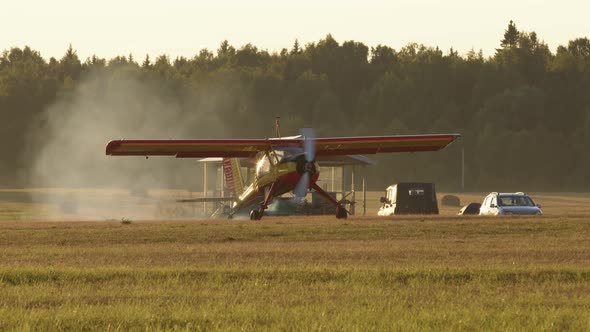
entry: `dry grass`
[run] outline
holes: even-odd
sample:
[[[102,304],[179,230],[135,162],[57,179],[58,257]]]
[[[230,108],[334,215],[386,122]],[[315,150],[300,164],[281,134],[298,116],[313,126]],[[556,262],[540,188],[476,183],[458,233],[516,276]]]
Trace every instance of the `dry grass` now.
[[[331,216],[306,218],[267,218],[260,221],[137,221],[123,225],[119,219],[109,222],[62,222],[2,221],[0,227],[0,329],[73,330],[185,329],[190,330],[218,329],[357,330],[585,330],[590,323],[590,217],[582,215],[586,207],[578,207],[588,196],[546,195],[535,196],[548,212],[578,209],[570,216],[558,216],[553,212],[539,218],[460,218],[452,215],[385,218],[356,217],[342,222]]]
[[[115,189],[96,189],[40,188],[38,189],[0,189],[0,220],[24,220],[28,221],[43,220],[77,221],[118,220],[125,218],[130,218],[134,220],[188,219],[201,218],[208,216],[203,210],[203,203],[175,203],[176,199],[196,198],[202,197],[202,193],[182,190],[149,190],[146,195],[137,196],[130,194],[129,190]],[[565,216],[590,215],[590,193],[530,193],[535,202],[542,204],[545,215],[558,216]],[[458,196],[462,205],[472,202],[481,202],[488,193],[450,193],[438,192],[439,208],[442,216],[453,216],[459,211],[458,207],[443,206],[440,201],[445,194],[452,194]],[[367,216],[375,216],[380,206],[379,198],[385,194],[381,192],[367,192]],[[357,215],[362,215],[362,194],[357,191]],[[209,204],[209,211],[214,204]],[[72,208],[64,210],[64,206]]]

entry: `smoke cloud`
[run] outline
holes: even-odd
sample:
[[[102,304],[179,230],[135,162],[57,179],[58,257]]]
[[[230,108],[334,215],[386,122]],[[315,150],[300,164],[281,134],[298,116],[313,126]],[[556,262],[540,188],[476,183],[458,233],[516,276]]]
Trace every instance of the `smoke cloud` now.
[[[218,114],[220,104],[227,104],[232,97],[232,90],[198,86],[173,86],[164,79],[144,76],[133,70],[118,70],[92,73],[83,78],[72,90],[66,91],[46,110],[37,123],[33,125],[27,154],[31,168],[27,176],[31,186],[46,188],[64,188],[59,195],[53,189],[52,194],[42,193],[33,196],[34,201],[61,205],[63,213],[76,212],[78,216],[103,219],[124,217],[141,218],[157,217],[147,200],[130,202],[127,193],[158,189],[197,189],[201,184],[199,167],[194,159],[177,159],[169,157],[113,157],[105,156],[105,147],[108,141],[114,139],[167,139],[221,137],[229,135]]]

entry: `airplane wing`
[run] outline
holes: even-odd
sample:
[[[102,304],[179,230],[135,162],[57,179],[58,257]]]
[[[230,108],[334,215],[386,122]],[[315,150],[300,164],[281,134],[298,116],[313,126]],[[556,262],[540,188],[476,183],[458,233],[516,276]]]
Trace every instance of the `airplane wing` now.
[[[255,157],[259,151],[266,151],[271,149],[270,140],[262,139],[196,139],[194,140],[114,140],[108,143],[106,150],[106,155],[117,156],[175,156],[178,158],[196,158],[211,157],[248,158]]]
[[[305,139],[298,137],[296,138],[247,139],[206,139],[184,140],[114,140],[108,143],[106,150],[106,155],[117,156],[173,156],[180,158],[226,157],[233,158],[254,158],[259,151],[267,151],[280,147],[300,147]],[[445,147],[461,136],[460,134],[431,134],[424,135],[366,136],[319,138],[315,139],[316,145],[316,155],[320,156],[366,154],[401,152],[437,151]]]
[[[429,134],[425,135],[411,135],[377,136],[344,137],[324,138],[316,138],[316,156],[343,155],[358,155],[384,153],[403,152],[437,151],[450,144],[461,136],[460,134]]]

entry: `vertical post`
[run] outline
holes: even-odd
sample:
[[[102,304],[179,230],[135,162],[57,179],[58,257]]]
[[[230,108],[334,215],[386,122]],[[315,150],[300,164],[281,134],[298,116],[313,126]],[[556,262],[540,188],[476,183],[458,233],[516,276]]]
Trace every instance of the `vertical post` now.
[[[275,119],[275,124],[276,136],[277,138],[281,138],[280,127],[280,116],[276,116]]]
[[[331,192],[334,192],[335,190],[334,184],[335,180],[335,170],[333,165],[331,168]]]
[[[203,198],[207,198],[208,181],[207,180],[208,176],[207,171],[207,162],[203,162],[204,175],[203,178]],[[203,213],[206,214],[207,212],[207,203],[205,202],[203,202]]]
[[[346,180],[345,178],[346,174],[345,169],[346,171],[346,166],[342,166],[340,167],[341,171],[341,188],[340,186],[341,195],[342,199],[344,199],[346,195]]]
[[[353,203],[350,208],[351,214],[354,215],[355,213],[356,198],[355,195],[355,167],[353,164],[351,172],[351,200]]]
[[[363,216],[366,216],[366,195],[365,178],[363,174],[362,184],[363,196]]]
[[[461,157],[461,191],[464,192],[465,190],[465,170],[464,163],[465,165],[464,151],[464,147],[462,144]]]
[[[223,169],[223,165],[221,164],[219,173],[221,178],[220,181],[221,185],[220,189],[222,199],[223,198],[225,197],[225,177]]]

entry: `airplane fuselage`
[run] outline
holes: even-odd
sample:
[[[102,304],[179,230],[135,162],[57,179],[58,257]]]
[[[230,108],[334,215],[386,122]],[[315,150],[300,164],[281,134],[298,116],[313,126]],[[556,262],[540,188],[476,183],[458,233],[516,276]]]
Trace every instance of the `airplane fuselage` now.
[[[285,161],[281,161],[275,164],[267,156],[261,159],[257,165],[256,175],[254,181],[249,185],[232,206],[233,211],[252,205],[260,203],[269,189],[274,185],[272,189],[275,197],[294,190],[301,178],[304,172],[310,172],[310,184],[315,183],[319,176],[319,165],[315,162],[306,162],[301,158]]]

